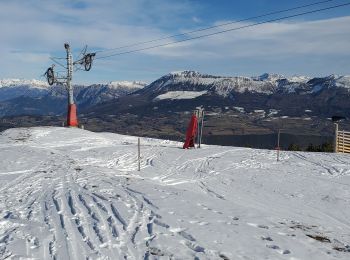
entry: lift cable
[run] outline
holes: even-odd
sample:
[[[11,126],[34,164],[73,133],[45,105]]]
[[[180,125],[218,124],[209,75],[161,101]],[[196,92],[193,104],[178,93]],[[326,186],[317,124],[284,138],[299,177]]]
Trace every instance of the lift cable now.
[[[51,60],[58,65],[66,69],[67,69],[67,67],[61,63],[56,60],[56,58],[50,57]]]
[[[94,52],[97,53],[109,52],[113,51],[137,46],[160,41],[167,39],[175,38],[177,37],[190,35],[195,33],[209,30],[222,27],[225,26],[235,24],[242,22],[251,20],[282,13],[305,8],[326,3],[336,1],[334,0],[327,0],[325,1],[321,1],[305,5],[299,6],[292,8],[275,11],[268,13],[260,15],[242,19],[241,20],[233,21],[212,26],[190,31],[185,33],[176,34],[155,39],[136,43],[128,45],[126,45],[114,48],[96,51]]]
[[[184,42],[207,37],[215,35],[222,34],[228,32],[235,31],[260,25],[278,21],[285,20],[285,19],[297,17],[305,15],[319,12],[328,10],[342,7],[350,5],[349,1],[348,3],[342,4],[337,5],[319,9],[309,11],[295,14],[278,18],[276,18],[264,21],[251,24],[224,30],[206,34],[176,41],[156,45],[137,49],[132,50],[123,52],[120,52],[103,56],[98,56],[94,59],[103,59],[115,56],[117,56],[147,50],[171,45]]]

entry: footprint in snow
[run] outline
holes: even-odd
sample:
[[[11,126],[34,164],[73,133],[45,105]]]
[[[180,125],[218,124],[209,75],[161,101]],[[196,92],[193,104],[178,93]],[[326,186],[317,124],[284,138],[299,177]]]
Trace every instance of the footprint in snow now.
[[[268,229],[269,229],[269,227],[265,225],[253,223],[247,223],[247,225],[252,226],[257,228]]]
[[[265,241],[273,241],[273,239],[271,237],[267,236],[262,236],[261,239]]]
[[[276,250],[281,248],[277,245],[266,245],[267,248],[276,249]]]
[[[278,254],[279,253],[283,255],[292,253],[289,251],[291,250],[285,249],[287,250],[279,249],[281,248],[277,245],[266,245],[266,247],[271,249],[278,250]]]

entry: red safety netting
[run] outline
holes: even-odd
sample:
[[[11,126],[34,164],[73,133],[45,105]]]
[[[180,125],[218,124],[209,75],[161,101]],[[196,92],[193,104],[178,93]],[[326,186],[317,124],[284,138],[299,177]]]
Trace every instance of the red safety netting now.
[[[197,119],[196,115],[192,115],[191,120],[188,126],[186,134],[186,138],[185,142],[183,146],[183,149],[187,149],[193,147],[194,147],[195,143],[195,138],[197,134],[198,119]]]

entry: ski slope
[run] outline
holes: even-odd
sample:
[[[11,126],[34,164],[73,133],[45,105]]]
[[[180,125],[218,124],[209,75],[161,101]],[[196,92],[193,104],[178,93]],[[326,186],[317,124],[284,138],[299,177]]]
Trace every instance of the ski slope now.
[[[141,139],[141,171],[137,172],[137,138],[107,133],[94,133],[78,129],[41,127],[6,130],[0,136],[0,259],[218,259],[350,259],[350,155],[344,155],[292,152],[281,152],[281,162],[276,162],[275,151],[230,147],[208,146],[193,150],[183,150],[180,143],[145,138]]]

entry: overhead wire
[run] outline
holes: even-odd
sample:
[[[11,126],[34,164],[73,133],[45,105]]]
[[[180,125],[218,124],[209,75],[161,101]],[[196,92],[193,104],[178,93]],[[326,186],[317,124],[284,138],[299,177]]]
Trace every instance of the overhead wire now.
[[[211,36],[225,33],[235,31],[260,25],[278,21],[285,20],[285,19],[297,17],[305,15],[324,11],[342,7],[350,5],[350,2],[346,3],[323,8],[309,11],[295,14],[277,18],[272,19],[255,23],[242,26],[228,29],[215,32],[201,35],[184,39],[165,43],[137,49],[132,50],[128,51],[115,53],[103,56],[98,56],[94,59],[103,59],[107,58],[126,54],[143,51],[171,45],[189,41],[202,38]]]
[[[176,34],[163,37],[151,40],[136,43],[109,49],[95,51],[95,53],[111,52],[112,51],[128,48],[146,44],[164,40],[178,37],[190,35],[195,33],[209,30],[222,27],[229,25],[236,24],[242,22],[251,20],[265,17],[273,15],[287,12],[305,8],[317,5],[325,4],[326,3],[333,2],[336,0],[323,0],[325,1],[321,1],[308,4],[295,7],[276,11],[270,12],[268,13],[250,17],[235,21],[232,21],[211,26],[198,29],[183,33]]]
[[[86,52],[88,46],[86,44],[83,49],[80,51],[79,55],[75,57],[75,60],[79,60],[82,55]]]
[[[66,69],[67,69],[67,67],[61,63],[56,60],[55,58],[51,57],[50,58],[51,60],[58,65]]]

